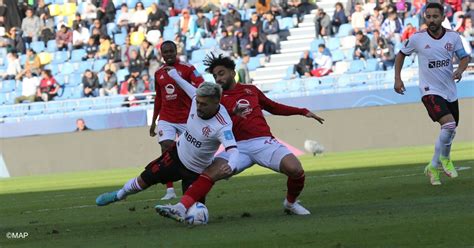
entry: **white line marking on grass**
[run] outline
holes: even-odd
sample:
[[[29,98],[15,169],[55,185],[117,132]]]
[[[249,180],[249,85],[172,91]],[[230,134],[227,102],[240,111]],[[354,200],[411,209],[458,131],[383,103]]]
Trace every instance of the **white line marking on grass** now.
[[[96,205],[81,205],[77,206],[74,206],[62,208],[43,209],[40,209],[32,211],[26,211],[23,213],[28,214],[42,212],[59,211],[63,210],[78,209],[86,208],[99,207]],[[153,201],[159,201],[158,197],[157,199],[138,200],[136,201],[128,202],[131,203],[150,202]],[[115,203],[115,205],[122,205],[126,203],[124,202],[117,202],[119,203]]]

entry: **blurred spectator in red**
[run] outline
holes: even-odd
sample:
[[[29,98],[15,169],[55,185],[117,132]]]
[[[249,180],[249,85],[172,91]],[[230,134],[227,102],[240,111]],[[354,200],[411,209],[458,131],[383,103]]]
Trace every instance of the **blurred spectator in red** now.
[[[222,17],[219,9],[218,9],[213,12],[213,16],[211,20],[210,21],[211,28],[214,38],[218,31],[222,30],[223,26],[223,17]]]
[[[341,2],[337,2],[335,5],[335,9],[332,20],[332,26],[335,34],[336,33],[337,34],[339,30],[340,25],[347,23],[348,23],[348,19],[345,13],[344,7],[343,6]]]
[[[57,96],[60,86],[57,82],[52,75],[50,70],[43,70],[41,73],[41,77],[42,77],[40,81],[39,87],[37,90],[36,97],[36,101],[44,101],[46,102],[52,100],[53,97]]]
[[[72,33],[70,29],[66,26],[64,25],[62,25],[60,29],[56,34],[56,41],[57,47],[59,51],[66,50],[71,50],[72,46]]]
[[[402,34],[401,39],[402,42],[408,39],[416,32],[417,32],[416,28],[410,23],[408,23],[405,28],[405,29]]]

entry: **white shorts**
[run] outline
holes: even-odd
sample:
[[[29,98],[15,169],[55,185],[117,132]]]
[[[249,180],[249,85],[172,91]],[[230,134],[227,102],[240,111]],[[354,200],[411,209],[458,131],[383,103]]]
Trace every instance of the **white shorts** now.
[[[236,174],[241,172],[255,164],[271,169],[277,172],[280,172],[280,168],[281,160],[287,155],[292,153],[287,147],[280,143],[275,139],[271,137],[260,137],[256,138],[237,142],[237,147],[239,151],[239,162],[236,168]],[[216,156],[224,159],[229,160],[229,153],[224,151],[220,153]]]
[[[182,123],[172,123],[165,121],[159,120],[156,129],[157,134],[158,142],[169,140],[175,141],[178,136],[185,132],[186,126],[186,124]]]

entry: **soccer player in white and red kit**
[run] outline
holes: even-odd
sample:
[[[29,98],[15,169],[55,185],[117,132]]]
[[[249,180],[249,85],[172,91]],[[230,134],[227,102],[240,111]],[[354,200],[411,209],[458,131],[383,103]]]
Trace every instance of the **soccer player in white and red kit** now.
[[[158,141],[161,146],[162,153],[166,150],[173,144],[176,137],[183,133],[191,104],[191,100],[184,92],[181,88],[177,86],[175,81],[168,76],[167,72],[164,68],[167,66],[172,66],[177,70],[179,74],[195,87],[198,87],[204,80],[195,68],[188,63],[182,62],[177,59],[177,51],[176,44],[172,41],[164,41],[160,48],[165,64],[156,71],[155,76],[155,85],[156,93],[154,105],[154,109],[152,123],[150,129],[150,136],[156,136],[156,121],[159,115],[158,126]],[[176,197],[172,182],[168,182],[166,194],[161,200],[168,200]],[[183,192],[190,185],[183,185]]]
[[[208,66],[207,70],[213,74],[217,84],[221,85],[224,91],[221,102],[230,114],[233,122],[233,130],[239,151],[239,160],[233,174],[239,173],[253,165],[257,164],[288,176],[287,183],[287,194],[283,204],[286,212],[299,215],[307,215],[311,213],[296,200],[303,189],[305,178],[304,171],[300,162],[290,150],[274,138],[266,121],[263,114],[263,109],[275,115],[302,115],[316,120],[323,124],[323,119],[306,109],[292,107],[277,103],[269,99],[256,87],[252,85],[243,85],[235,82],[235,63],[231,58],[220,55],[216,57],[211,53],[204,62]],[[214,182],[232,175],[223,173],[222,165],[226,165],[230,158],[229,152],[221,152],[217,157],[212,165],[204,170],[200,177],[195,181],[178,203],[170,207],[176,209],[188,209],[194,202],[203,197],[210,191]]]
[[[441,130],[438,138],[435,144],[435,151],[431,161],[425,168],[425,172],[429,177],[432,185],[440,185],[441,183],[438,168],[441,164],[446,175],[452,178],[458,177],[458,174],[450,158],[451,145],[454,138],[459,120],[459,111],[456,86],[455,80],[460,81],[462,77],[462,74],[467,67],[471,57],[465,52],[459,33],[443,28],[441,24],[445,18],[443,5],[436,3],[428,3],[424,15],[428,29],[415,33],[407,40],[397,56],[395,62],[395,80],[394,89],[398,94],[403,94],[406,89],[400,75],[405,57],[415,52],[418,54],[419,68],[419,86],[422,97],[422,101],[431,119],[440,124]],[[456,71],[453,72],[453,59],[455,55],[461,60]]]
[[[232,132],[232,122],[230,117],[225,108],[219,103],[222,94],[222,90],[220,86],[213,83],[202,83],[196,91],[193,86],[187,85],[192,89],[187,92],[193,96],[192,103],[187,120],[185,132],[179,136],[178,141],[175,143],[157,159],[151,162],[146,166],[144,171],[137,177],[131,179],[119,190],[102,194],[96,198],[96,204],[99,206],[104,206],[117,201],[123,200],[129,195],[137,193],[146,189],[154,184],[180,180],[189,184],[204,175],[200,175],[212,162],[215,154],[221,144],[225,147],[226,151],[230,153],[229,163],[222,167],[223,173],[231,173],[235,168],[238,161],[239,153],[236,146],[236,142]],[[166,208],[158,209],[162,215],[172,215],[178,221],[184,221],[185,215]],[[174,69],[174,73],[179,74]]]

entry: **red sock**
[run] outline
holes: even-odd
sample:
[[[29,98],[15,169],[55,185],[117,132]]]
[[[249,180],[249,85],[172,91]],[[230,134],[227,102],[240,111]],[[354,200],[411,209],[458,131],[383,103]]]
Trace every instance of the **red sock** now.
[[[171,181],[166,183],[167,188],[173,188],[173,182]]]
[[[305,177],[304,172],[302,175],[296,178],[292,178],[288,177],[287,184],[287,201],[291,203],[293,203],[297,200],[296,199],[300,194],[304,187]]]
[[[186,208],[187,209],[193,205],[197,200],[201,199],[206,196],[211,189],[214,183],[210,177],[205,174],[201,174],[196,181],[192,183],[183,196],[180,201]]]

